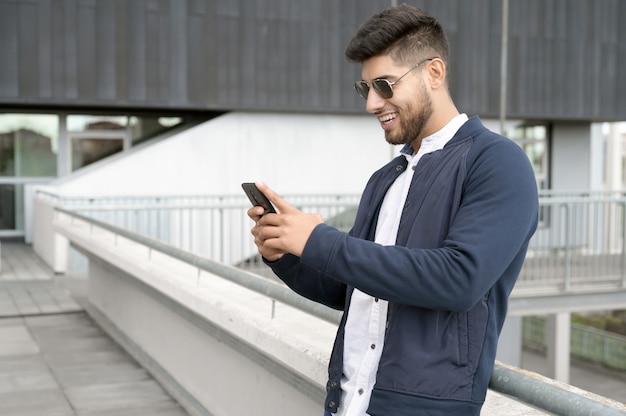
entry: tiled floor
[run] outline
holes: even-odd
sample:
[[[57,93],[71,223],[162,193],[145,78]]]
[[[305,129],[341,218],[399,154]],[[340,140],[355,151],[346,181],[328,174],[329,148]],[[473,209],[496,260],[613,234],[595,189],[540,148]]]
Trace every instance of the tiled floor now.
[[[29,246],[2,242],[2,269],[0,279],[0,416],[144,416],[183,416],[187,414],[163,389],[158,383],[92,321],[72,294],[34,254]]]
[[[8,317],[75,312],[82,310],[82,308],[70,294],[68,290],[53,280],[26,280],[14,281],[0,280],[0,317]]]

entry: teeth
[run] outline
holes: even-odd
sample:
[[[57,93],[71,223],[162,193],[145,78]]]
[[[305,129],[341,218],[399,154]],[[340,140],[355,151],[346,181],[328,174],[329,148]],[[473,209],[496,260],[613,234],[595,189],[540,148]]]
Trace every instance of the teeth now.
[[[397,113],[393,113],[383,116],[379,117],[378,120],[381,122],[386,122],[391,120],[397,117]]]

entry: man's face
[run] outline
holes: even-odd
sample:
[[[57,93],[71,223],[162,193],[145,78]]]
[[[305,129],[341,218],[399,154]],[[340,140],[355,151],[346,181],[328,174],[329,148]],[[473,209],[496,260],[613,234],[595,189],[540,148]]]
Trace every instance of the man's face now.
[[[381,98],[374,89],[370,88],[366,104],[366,110],[377,117],[385,133],[386,140],[391,144],[401,144],[412,143],[416,138],[420,142],[424,135],[424,130],[433,112],[431,97],[424,81],[423,69],[425,64],[412,70],[412,66],[398,66],[388,54],[369,58],[363,63],[362,72],[362,78],[371,86],[372,80],[383,78],[392,83],[397,80],[410,69],[411,71],[396,84],[392,86],[393,96],[387,99]]]

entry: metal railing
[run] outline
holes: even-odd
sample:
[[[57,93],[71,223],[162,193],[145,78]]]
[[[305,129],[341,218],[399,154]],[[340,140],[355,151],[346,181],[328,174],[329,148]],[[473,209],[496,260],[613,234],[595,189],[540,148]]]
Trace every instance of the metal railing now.
[[[529,296],[551,293],[564,293],[618,289],[626,289],[626,197],[624,191],[610,193],[572,192],[543,192],[540,197],[540,224],[530,243],[528,254],[514,292]],[[232,265],[247,266],[258,264],[260,260],[250,234],[251,222],[246,215],[249,204],[244,195],[222,196],[193,196],[99,197],[63,197],[40,191],[40,197],[53,199],[57,205],[67,207],[93,218],[119,226],[161,241],[198,255]],[[307,212],[319,212],[329,224],[348,231],[353,221],[359,199],[359,195],[291,195],[286,197],[292,204]]]
[[[71,208],[75,211],[147,236],[196,254],[225,263],[235,265],[254,263],[259,261],[256,249],[250,234],[252,223],[245,213],[249,208],[249,202],[244,195],[216,196],[191,195],[187,196],[154,196],[132,197],[125,196],[107,197],[64,197],[40,190],[39,196],[52,200],[56,205]],[[318,212],[332,225],[343,230],[349,230],[352,223],[360,196],[356,195],[289,195],[289,202],[306,212]]]
[[[623,191],[614,192],[584,192],[580,193],[552,192],[543,192],[540,197],[539,226],[531,241],[525,264],[517,282],[516,289],[531,292],[538,287],[544,290],[551,288],[556,292],[566,292],[596,288],[626,288],[626,197]]]
[[[88,223],[92,227],[98,227],[135,242],[191,265],[200,270],[222,277],[266,296],[273,301],[282,302],[331,323],[339,323],[340,313],[303,298],[285,287],[277,284],[252,273],[199,256],[163,242],[77,212],[71,209],[57,207],[56,211],[71,218]],[[500,363],[496,363],[489,384],[490,388],[557,415],[570,416],[598,414],[605,416],[613,416],[624,415],[624,410],[615,405],[592,399],[560,387],[557,383],[536,375],[531,375]]]

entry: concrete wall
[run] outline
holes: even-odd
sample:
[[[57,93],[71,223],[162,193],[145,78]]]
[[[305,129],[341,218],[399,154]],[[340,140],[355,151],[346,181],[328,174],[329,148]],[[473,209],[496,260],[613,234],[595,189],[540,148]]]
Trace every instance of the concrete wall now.
[[[67,269],[68,243],[67,239],[55,232],[53,226],[55,213],[54,210],[55,205],[53,201],[47,199],[42,197],[34,197],[32,202],[34,211],[32,228],[34,236],[33,242],[33,249],[50,268],[56,273],[64,273]]]
[[[375,118],[370,115],[351,116],[263,113],[231,113],[216,118],[171,137],[134,148],[129,152],[109,159],[54,183],[60,193],[72,195],[204,195],[217,195],[242,194],[240,183],[262,179],[281,194],[352,193],[360,193],[372,173],[398,154],[399,148],[393,148],[386,143],[383,132]]]

